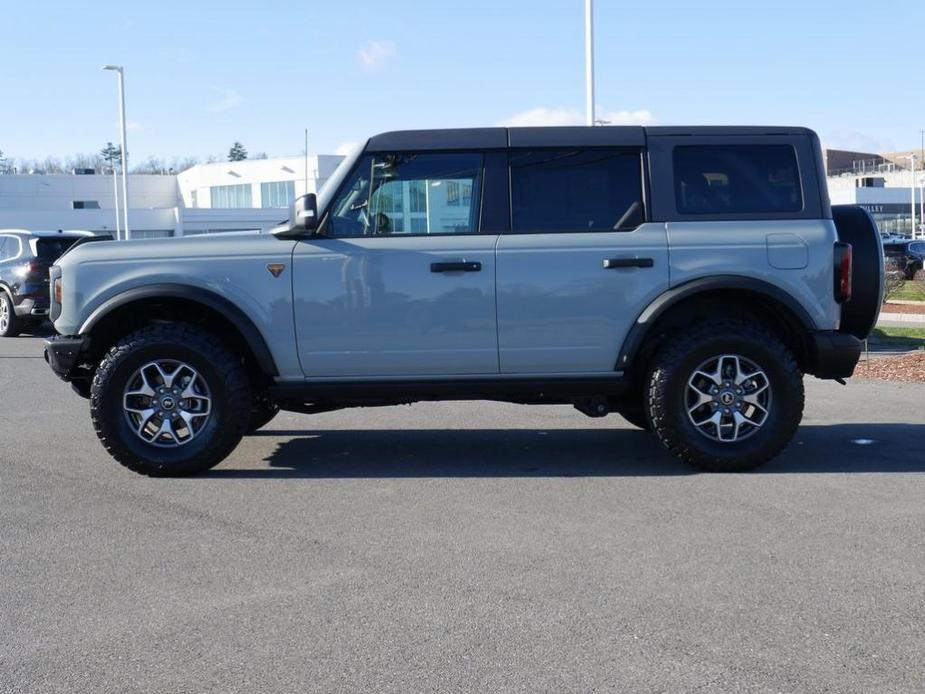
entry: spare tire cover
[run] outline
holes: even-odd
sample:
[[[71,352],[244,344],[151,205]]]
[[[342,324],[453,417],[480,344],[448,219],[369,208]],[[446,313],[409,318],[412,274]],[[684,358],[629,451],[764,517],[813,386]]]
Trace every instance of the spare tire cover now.
[[[856,205],[837,205],[832,207],[833,218],[840,241],[851,244],[853,253],[852,298],[842,306],[840,331],[851,334],[860,339],[865,339],[875,327],[883,300],[884,282],[884,260],[882,242],[876,223],[866,209]]]

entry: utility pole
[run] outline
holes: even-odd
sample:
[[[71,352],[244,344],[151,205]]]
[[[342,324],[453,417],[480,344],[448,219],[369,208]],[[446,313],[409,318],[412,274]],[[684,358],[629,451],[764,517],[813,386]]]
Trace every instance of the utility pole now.
[[[595,125],[594,67],[593,24],[593,0],[585,0],[585,61],[586,67],[585,71],[586,93],[586,115],[587,125],[591,126]]]

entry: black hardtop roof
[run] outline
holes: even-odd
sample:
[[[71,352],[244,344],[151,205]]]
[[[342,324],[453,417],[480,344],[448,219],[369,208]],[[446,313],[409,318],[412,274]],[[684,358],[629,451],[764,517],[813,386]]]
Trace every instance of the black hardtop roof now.
[[[384,132],[370,138],[365,149],[370,152],[405,150],[500,149],[511,147],[604,146],[645,146],[647,137],[718,136],[815,135],[810,129],[799,127],[757,126],[557,126],[553,127],[481,128],[414,130]]]

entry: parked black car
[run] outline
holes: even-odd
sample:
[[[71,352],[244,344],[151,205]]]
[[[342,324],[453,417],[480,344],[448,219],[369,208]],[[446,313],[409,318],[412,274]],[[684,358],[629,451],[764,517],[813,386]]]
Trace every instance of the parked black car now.
[[[49,269],[62,254],[81,238],[92,237],[92,233],[84,231],[48,231],[0,230],[0,337],[15,337],[27,326],[43,322],[48,317],[49,303]]]
[[[910,280],[914,278],[916,272],[923,269],[923,260],[925,260],[925,240],[908,240],[899,242],[889,242],[884,244],[884,254],[888,263],[892,262],[895,267],[904,272],[906,279]]]

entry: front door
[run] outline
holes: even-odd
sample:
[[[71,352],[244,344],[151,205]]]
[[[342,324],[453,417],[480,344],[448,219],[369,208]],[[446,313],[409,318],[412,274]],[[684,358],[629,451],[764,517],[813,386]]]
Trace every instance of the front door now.
[[[379,154],[363,156],[329,208],[319,235],[297,244],[293,257],[294,309],[300,361],[306,377],[382,378],[387,377],[433,377],[472,374],[498,374],[498,364],[494,258],[497,235],[478,233],[483,156],[479,153]]]
[[[565,149],[510,150],[512,232],[501,237],[497,253],[500,372],[510,374],[613,373],[625,335],[643,309],[669,286],[668,241],[664,223],[646,223],[640,149],[571,148]]]

